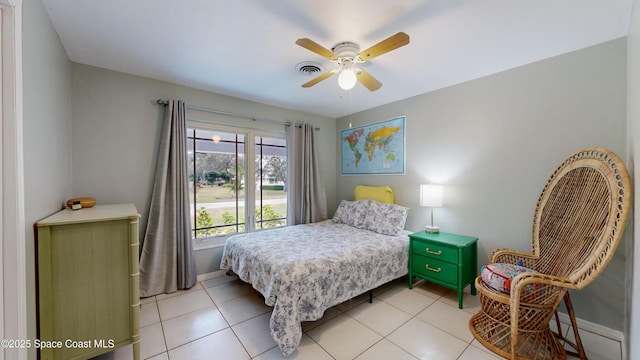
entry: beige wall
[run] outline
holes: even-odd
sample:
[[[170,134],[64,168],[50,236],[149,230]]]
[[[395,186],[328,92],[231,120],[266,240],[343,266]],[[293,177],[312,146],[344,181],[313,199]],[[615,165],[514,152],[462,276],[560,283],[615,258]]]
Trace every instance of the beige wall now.
[[[358,184],[389,185],[395,190],[397,203],[410,207],[407,228],[419,231],[427,222],[428,210],[418,204],[419,184],[432,182],[444,184],[444,207],[435,210],[435,222],[444,231],[479,237],[479,264],[486,263],[492,250],[502,247],[530,251],[531,218],[540,190],[555,167],[572,152],[588,146],[608,147],[625,159],[626,150],[626,41],[621,39],[411,98],[338,119],[336,139],[351,120],[354,126],[380,121],[406,114],[406,174],[401,176],[338,176],[338,199],[353,199],[353,187]],[[573,298],[578,317],[621,331],[624,323],[625,273],[625,252],[622,246],[601,277]],[[336,169],[340,172],[340,149],[338,144]]]
[[[74,63],[72,67],[73,123],[72,135],[73,145],[73,184],[74,196],[90,196],[96,198],[98,203],[110,203],[133,202],[142,214],[141,227],[141,236],[143,236],[150,202],[156,163],[156,154],[159,141],[163,108],[154,103],[156,99],[182,99],[188,105],[224,111],[258,118],[296,122],[308,122],[320,128],[319,137],[322,173],[328,196],[328,206],[331,213],[335,210],[335,127],[335,120],[323,117],[266,105],[150,79]],[[196,252],[197,272],[201,274],[218,270],[222,248]],[[218,117],[212,120],[233,124],[241,120],[230,118]],[[187,117],[196,117],[192,110]],[[196,114],[200,118],[208,114]]]
[[[354,126],[379,121],[399,115],[407,115],[407,174],[403,176],[340,176],[338,138],[349,121],[344,117],[336,123],[330,119],[129,75],[77,64],[70,64],[40,2],[25,0],[23,11],[25,171],[25,204],[27,227],[27,278],[34,280],[34,242],[33,223],[61,208],[64,200],[72,196],[95,196],[100,203],[134,202],[146,219],[160,129],[161,109],[151,101],[158,98],[180,98],[193,105],[287,121],[308,121],[320,127],[323,158],[323,171],[331,214],[340,199],[349,199],[356,184],[390,184],[396,192],[398,202],[411,207],[408,228],[418,231],[426,222],[428,210],[417,207],[417,186],[429,180],[445,184],[445,207],[436,210],[436,221],[444,230],[480,237],[480,263],[486,261],[491,250],[499,246],[527,249],[533,206],[542,185],[555,165],[571,152],[585,146],[596,145],[608,147],[625,157],[628,140],[630,155],[634,162],[639,156],[633,144],[634,136],[640,136],[640,111],[637,99],[640,92],[640,51],[638,11],[640,0],[634,0],[635,8],[632,36],[627,40],[619,40],[356,114],[351,117]],[[630,328],[630,344],[640,341],[638,281],[640,269],[632,270],[631,259],[620,250],[601,278],[573,297],[578,317],[615,329]],[[218,251],[196,253],[200,274],[217,269]],[[35,339],[35,290],[29,287],[29,337]],[[625,248],[640,256],[640,246],[626,236]],[[625,298],[629,299],[632,322],[625,324]],[[632,282],[636,295],[631,297],[627,287]]]
[[[34,223],[62,208],[65,200],[70,197],[72,188],[71,169],[71,122],[70,103],[71,99],[70,78],[70,63],[40,1],[23,1],[23,90],[24,172],[26,239],[26,258],[28,339],[36,339],[35,294]],[[35,358],[35,350],[31,350],[29,354],[30,358]]]

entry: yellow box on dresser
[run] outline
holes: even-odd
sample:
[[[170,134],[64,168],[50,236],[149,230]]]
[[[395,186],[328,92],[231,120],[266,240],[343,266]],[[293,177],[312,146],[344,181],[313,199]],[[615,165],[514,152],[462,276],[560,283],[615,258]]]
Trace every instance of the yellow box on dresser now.
[[[33,345],[39,349],[39,358],[43,360],[74,359],[87,359],[132,343],[134,359],[140,358],[139,305],[139,255],[138,228],[140,215],[133,204],[116,204],[112,205],[97,205],[91,208],[77,210],[65,209],[37,223],[37,286],[38,336]]]

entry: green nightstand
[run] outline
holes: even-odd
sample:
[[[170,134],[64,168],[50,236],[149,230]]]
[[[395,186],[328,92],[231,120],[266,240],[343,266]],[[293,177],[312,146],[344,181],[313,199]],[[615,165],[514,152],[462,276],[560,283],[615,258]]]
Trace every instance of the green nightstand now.
[[[413,277],[416,276],[426,280],[458,291],[459,308],[463,309],[463,290],[465,286],[471,284],[471,294],[476,296],[476,290],[474,282],[477,275],[477,238],[441,232],[437,233],[429,233],[421,231],[410,235],[409,258],[409,289],[413,287]]]

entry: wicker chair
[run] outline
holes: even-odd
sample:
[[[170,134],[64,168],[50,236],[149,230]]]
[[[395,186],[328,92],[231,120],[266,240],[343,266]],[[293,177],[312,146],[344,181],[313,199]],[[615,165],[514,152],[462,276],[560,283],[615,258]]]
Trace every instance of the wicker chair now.
[[[573,154],[560,164],[547,181],[538,200],[533,217],[532,242],[532,254],[498,248],[491,256],[491,262],[515,264],[520,261],[535,272],[520,274],[511,281],[510,294],[497,291],[485,284],[480,275],[475,282],[482,309],[470,319],[469,326],[472,333],[477,340],[492,351],[506,358],[519,359],[553,359],[566,358],[566,351],[558,339],[559,335],[551,331],[550,323],[560,303],[564,299],[574,330],[581,359],[585,357],[579,338],[572,308],[568,293],[569,289],[579,290],[586,286],[600,274],[613,255],[623,234],[631,203],[631,187],[628,173],[622,161],[613,152],[600,148],[588,148]]]

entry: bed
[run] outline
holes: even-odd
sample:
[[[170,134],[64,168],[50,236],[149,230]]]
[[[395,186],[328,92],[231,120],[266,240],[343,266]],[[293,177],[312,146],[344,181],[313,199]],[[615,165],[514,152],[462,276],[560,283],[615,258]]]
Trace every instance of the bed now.
[[[297,348],[302,336],[301,322],[317,320],[323,316],[325,310],[406,274],[408,266],[408,231],[403,230],[408,208],[389,203],[389,198],[371,199],[370,193],[363,194],[356,191],[356,201],[341,201],[333,219],[313,224],[306,224],[232,236],[227,240],[221,262],[221,269],[231,271],[263,295],[266,304],[273,307],[270,323],[271,335],[284,355],[288,356]]]

